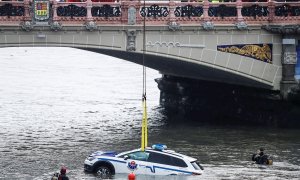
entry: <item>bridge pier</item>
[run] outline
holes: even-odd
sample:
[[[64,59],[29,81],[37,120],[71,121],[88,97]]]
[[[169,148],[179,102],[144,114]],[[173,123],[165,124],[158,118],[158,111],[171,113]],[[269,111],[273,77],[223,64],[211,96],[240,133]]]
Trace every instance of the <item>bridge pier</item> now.
[[[167,75],[163,75],[162,78],[156,79],[156,81],[160,90],[160,103],[169,122],[176,121],[191,121],[203,124],[237,125],[259,126],[282,127],[300,127],[300,121],[296,120],[300,118],[300,105],[296,105],[288,101],[282,101],[281,96],[279,91],[268,90],[259,88],[255,88],[214,82],[178,77]]]
[[[292,88],[296,87],[298,83],[297,82],[295,79],[295,67],[297,63],[297,55],[296,48],[297,42],[295,38],[289,37],[287,37],[283,39],[282,46],[282,76],[281,85],[280,89],[282,97],[286,100],[292,89]]]

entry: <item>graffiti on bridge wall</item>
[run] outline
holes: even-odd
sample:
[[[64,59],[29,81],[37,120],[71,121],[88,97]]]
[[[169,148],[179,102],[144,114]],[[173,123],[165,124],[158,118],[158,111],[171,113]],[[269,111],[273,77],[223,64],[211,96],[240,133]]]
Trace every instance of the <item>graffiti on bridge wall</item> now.
[[[295,75],[296,79],[300,79],[300,47],[299,44],[296,48],[297,56],[297,62],[295,71]],[[298,44],[300,43],[299,41]]]
[[[219,45],[217,46],[217,50],[223,52],[236,54],[248,57],[253,58],[257,60],[264,61],[262,62],[272,63],[272,44],[239,44],[237,45]]]

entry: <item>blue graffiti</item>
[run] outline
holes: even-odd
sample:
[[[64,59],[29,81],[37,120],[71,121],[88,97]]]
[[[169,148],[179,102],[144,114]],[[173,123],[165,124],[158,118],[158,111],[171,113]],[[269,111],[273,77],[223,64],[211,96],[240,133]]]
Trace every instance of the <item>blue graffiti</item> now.
[[[296,79],[300,79],[300,45],[298,45],[296,49],[297,53],[297,63],[295,69],[296,67],[295,72],[295,77]]]

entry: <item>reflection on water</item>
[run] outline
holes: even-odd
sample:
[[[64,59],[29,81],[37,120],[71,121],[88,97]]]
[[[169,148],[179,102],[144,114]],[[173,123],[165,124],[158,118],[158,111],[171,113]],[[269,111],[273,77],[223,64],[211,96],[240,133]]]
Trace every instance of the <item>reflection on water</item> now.
[[[53,173],[58,171],[61,165],[67,166],[69,179],[98,179],[92,174],[83,173],[83,162],[86,156],[97,150],[115,150],[119,152],[132,149],[138,147],[140,142],[140,126],[142,114],[141,105],[142,85],[142,68],[134,64],[100,55],[67,48],[6,48],[0,50],[1,55],[0,66],[0,138],[0,179],[49,179]],[[147,91],[149,115],[149,143],[165,143],[171,148],[179,152],[198,158],[205,168],[205,173],[200,179],[296,179],[300,176],[300,153],[299,130],[275,129],[236,127],[222,127],[204,126],[195,124],[174,122],[164,115],[163,108],[159,106],[159,92],[153,79],[160,77],[158,72],[148,69]],[[274,165],[269,167],[258,166],[249,161],[253,152],[263,145],[268,153],[274,156]],[[200,176],[183,177],[169,176],[165,177],[145,176],[137,176],[137,179],[199,179]],[[127,179],[127,174],[114,176],[114,179]]]

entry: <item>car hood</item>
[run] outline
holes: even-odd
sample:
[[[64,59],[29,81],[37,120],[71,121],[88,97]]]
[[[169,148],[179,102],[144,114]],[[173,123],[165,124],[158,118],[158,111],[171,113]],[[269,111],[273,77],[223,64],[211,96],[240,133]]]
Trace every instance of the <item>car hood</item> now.
[[[113,157],[117,155],[118,154],[114,151],[97,151],[95,152],[90,155],[90,157],[99,156],[108,156]]]

